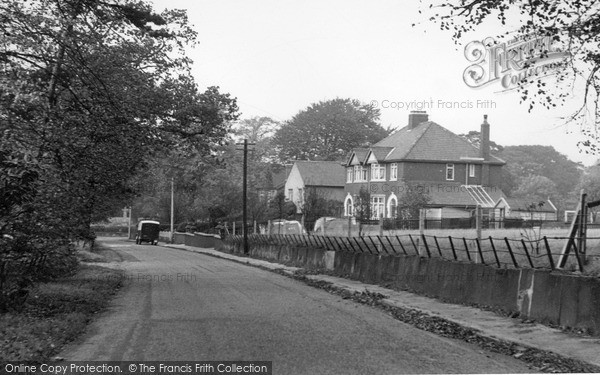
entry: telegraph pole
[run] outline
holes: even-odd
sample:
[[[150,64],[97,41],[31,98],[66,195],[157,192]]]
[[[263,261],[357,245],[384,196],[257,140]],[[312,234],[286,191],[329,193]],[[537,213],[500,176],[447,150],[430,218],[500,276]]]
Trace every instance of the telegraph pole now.
[[[249,253],[248,245],[247,216],[247,164],[248,144],[248,140],[244,138],[244,143],[243,172],[243,237],[244,255]]]
[[[174,177],[172,177],[171,180],[171,202],[170,223],[170,242],[173,243],[174,233]]]
[[[247,218],[247,183],[248,145],[254,145],[254,143],[249,143],[248,139],[244,139],[244,143],[238,143],[238,145],[243,145],[243,219],[243,229],[242,227],[243,235],[243,242],[244,254],[249,254],[248,241]]]

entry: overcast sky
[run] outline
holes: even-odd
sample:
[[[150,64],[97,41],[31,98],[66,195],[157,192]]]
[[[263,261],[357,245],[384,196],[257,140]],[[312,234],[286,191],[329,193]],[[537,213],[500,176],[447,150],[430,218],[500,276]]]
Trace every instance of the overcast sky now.
[[[338,97],[358,99],[365,103],[377,104],[381,110],[381,125],[401,128],[406,125],[411,104],[425,106],[430,119],[458,134],[479,129],[484,114],[488,115],[491,126],[491,139],[501,145],[539,144],[550,145],[573,160],[589,165],[599,157],[581,154],[575,144],[581,139],[578,127],[565,127],[560,117],[570,113],[569,108],[560,108],[551,112],[541,108],[528,114],[526,105],[520,103],[517,91],[504,92],[499,83],[476,89],[466,86],[462,74],[471,63],[465,58],[464,47],[468,42],[496,35],[502,31],[497,25],[489,24],[464,38],[464,45],[454,45],[450,32],[442,32],[437,25],[426,20],[432,15],[425,9],[419,14],[419,1],[400,1],[314,0],[292,1],[270,0],[257,1],[227,0],[153,0],[156,10],[178,8],[187,10],[190,22],[198,33],[199,45],[188,53],[194,61],[193,73],[200,87],[216,85],[237,98],[243,119],[255,116],[268,116],[283,122],[313,103]],[[573,92],[572,111],[579,92]]]

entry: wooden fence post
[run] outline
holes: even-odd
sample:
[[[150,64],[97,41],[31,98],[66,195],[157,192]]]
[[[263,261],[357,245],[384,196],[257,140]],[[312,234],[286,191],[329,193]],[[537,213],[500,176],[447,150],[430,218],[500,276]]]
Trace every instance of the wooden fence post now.
[[[379,222],[379,236],[382,237],[383,235],[383,224],[384,220],[383,217],[380,217]],[[378,252],[381,252],[381,245],[378,244],[377,247]]]
[[[422,248],[423,244],[418,240],[421,239],[424,239],[425,223],[425,210],[420,208],[419,212],[419,239],[418,239],[417,240],[418,246],[418,254],[421,255],[422,253]]]
[[[478,247],[479,252],[476,252],[476,258],[475,263],[479,263],[478,258],[482,256],[479,245],[480,247],[482,224],[482,207],[478,204],[476,207],[476,243]],[[481,262],[484,263],[484,259],[481,259]]]

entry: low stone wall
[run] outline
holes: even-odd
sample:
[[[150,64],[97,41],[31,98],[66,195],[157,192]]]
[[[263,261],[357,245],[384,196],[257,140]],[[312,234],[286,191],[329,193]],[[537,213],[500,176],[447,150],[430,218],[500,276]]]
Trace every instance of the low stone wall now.
[[[300,247],[289,245],[270,245],[262,244],[249,247],[249,254],[250,257],[268,260],[292,266],[301,267],[309,269],[322,269],[333,270],[335,252],[305,247]],[[242,244],[237,243],[233,244],[226,241],[219,241],[215,249],[226,253],[242,255],[244,251]]]
[[[181,233],[175,232],[173,235],[173,244],[183,244],[189,246],[204,248],[216,248],[221,241],[220,236],[212,234],[196,233]]]

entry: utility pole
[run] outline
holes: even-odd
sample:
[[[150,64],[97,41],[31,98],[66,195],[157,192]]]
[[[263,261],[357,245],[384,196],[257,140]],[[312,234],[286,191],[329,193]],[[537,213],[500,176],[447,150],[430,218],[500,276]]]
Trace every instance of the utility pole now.
[[[174,177],[172,177],[171,180],[171,202],[170,223],[170,242],[173,243],[174,233]]]
[[[132,209],[130,205],[128,208],[128,240],[131,239],[131,221]]]
[[[243,173],[243,238],[244,254],[248,255],[249,251],[248,247],[247,214],[247,164],[248,144],[248,140],[244,139]]]
[[[247,170],[248,146],[250,145],[254,145],[254,143],[249,143],[248,139],[244,139],[244,143],[238,143],[238,145],[243,145],[243,216],[242,221],[243,229],[242,227],[243,238],[243,242],[244,254],[249,254],[248,241],[247,218]]]

